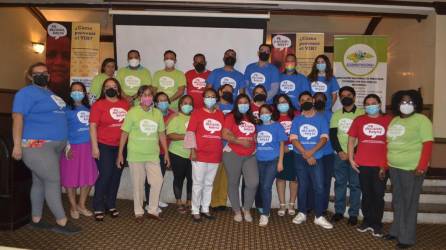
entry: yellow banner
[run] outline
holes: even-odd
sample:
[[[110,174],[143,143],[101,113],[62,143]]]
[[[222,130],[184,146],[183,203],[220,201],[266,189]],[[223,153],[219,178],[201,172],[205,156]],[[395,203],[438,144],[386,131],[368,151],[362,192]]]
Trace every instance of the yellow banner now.
[[[324,33],[296,33],[296,48],[297,66],[298,72],[307,75],[311,72],[312,65],[314,61],[315,57],[321,54],[324,54]]]

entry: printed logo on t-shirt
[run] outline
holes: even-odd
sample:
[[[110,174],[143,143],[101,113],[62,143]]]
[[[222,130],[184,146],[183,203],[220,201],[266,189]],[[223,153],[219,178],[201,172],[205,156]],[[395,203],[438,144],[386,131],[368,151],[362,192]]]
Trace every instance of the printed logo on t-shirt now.
[[[315,81],[311,83],[311,87],[313,92],[323,92],[323,93],[327,92],[328,88],[326,83],[319,81]]]
[[[203,125],[204,129],[212,134],[214,134],[216,132],[221,131],[222,127],[222,124],[218,121],[217,120],[208,118],[203,121]]]
[[[129,87],[130,88],[136,88],[140,86],[141,84],[141,79],[135,76],[131,75],[124,77],[124,81],[125,85]]]
[[[142,133],[147,134],[145,135],[149,136],[153,133],[155,133],[157,132],[158,124],[155,122],[151,120],[147,119],[142,119],[139,124],[140,129]]]
[[[349,130],[352,124],[353,120],[349,118],[341,118],[338,122],[338,127],[342,132],[347,133]]]
[[[261,146],[265,146],[265,144],[273,142],[272,141],[273,137],[271,133],[267,131],[262,131],[257,134],[257,143],[263,145]]]
[[[288,135],[290,134],[291,124],[292,126],[292,121],[281,121],[280,123],[284,129],[286,134]]]
[[[378,136],[381,136],[385,134],[385,130],[384,127],[378,124],[372,123],[368,123],[363,126],[363,131],[365,135],[369,136],[374,139],[375,138]]]
[[[396,138],[405,134],[405,127],[399,124],[396,124],[389,127],[387,133],[387,137],[389,137],[393,140],[397,139]]]
[[[237,86],[237,85],[236,81],[233,78],[229,77],[223,77],[222,79],[221,77],[220,84],[222,86],[223,86],[227,84],[231,85],[233,88],[234,90]]]
[[[251,82],[256,86],[260,84],[265,84],[266,80],[266,77],[261,73],[259,72],[255,72],[251,74],[250,79],[251,77]]]
[[[280,90],[285,93],[288,94],[288,93],[293,91],[297,88],[295,88],[295,83],[291,81],[287,80],[285,80],[280,82]]]
[[[238,127],[240,131],[241,132],[247,136],[254,133],[255,131],[255,125],[251,123],[246,121],[242,121]]]
[[[171,78],[167,76],[161,76],[159,80],[159,84],[162,88],[166,89],[171,88],[175,86],[175,82],[174,79]]]
[[[66,105],[66,104],[63,100],[63,99],[56,95],[51,95],[52,100],[53,100],[60,109],[63,109]]]
[[[300,126],[299,131],[300,135],[307,140],[309,140],[312,138],[317,136],[318,134],[318,129],[314,126],[310,124],[304,124]]]
[[[200,77],[197,77],[192,80],[192,86],[198,89],[201,89],[206,87],[206,81],[205,79]]]
[[[259,111],[253,111],[252,113],[254,114],[252,115],[258,119],[259,119]]]
[[[79,122],[87,125],[89,122],[89,120],[90,112],[86,111],[80,111],[77,113],[77,117],[79,121]]]
[[[113,119],[118,121],[121,122],[123,121],[127,113],[127,111],[125,109],[121,108],[112,108],[109,110],[110,114],[110,115]]]
[[[223,114],[225,115],[231,112],[233,110],[227,109],[226,110],[222,110]]]

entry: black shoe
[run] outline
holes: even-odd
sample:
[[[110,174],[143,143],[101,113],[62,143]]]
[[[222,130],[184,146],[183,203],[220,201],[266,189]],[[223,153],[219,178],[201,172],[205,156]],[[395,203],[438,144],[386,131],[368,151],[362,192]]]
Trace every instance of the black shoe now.
[[[357,228],[357,232],[358,231],[362,233],[364,233],[368,231],[372,231],[372,232],[374,231],[372,227],[370,227],[368,223],[363,223]]]
[[[63,226],[56,224],[52,229],[52,231],[58,233],[66,235],[72,235],[80,232],[81,230],[81,228],[72,224],[72,223],[68,221],[65,226]]]
[[[391,241],[389,240],[395,240],[398,238],[394,236],[389,234],[387,234],[383,236],[382,239],[387,240]]]
[[[407,249],[413,246],[414,245],[407,244],[399,243],[395,246],[399,249]]]
[[[373,231],[372,236],[380,238],[383,237],[383,232],[382,228],[374,228]]]
[[[336,213],[336,214],[332,216],[331,221],[333,222],[337,222],[343,219],[344,218],[342,214],[340,214]]]
[[[29,227],[33,228],[31,229],[46,230],[51,230],[53,227],[54,226],[46,222],[41,219],[40,221],[36,223],[31,221],[31,223],[29,223]]]
[[[200,215],[199,214],[195,214],[193,215],[192,216],[193,222],[196,223],[200,223],[201,221],[202,220]]]
[[[201,217],[202,216],[207,219],[210,220],[214,220],[217,218],[209,213],[201,213]]]
[[[348,224],[352,226],[353,226],[357,225],[358,221],[358,220],[356,216],[350,216],[348,220]]]

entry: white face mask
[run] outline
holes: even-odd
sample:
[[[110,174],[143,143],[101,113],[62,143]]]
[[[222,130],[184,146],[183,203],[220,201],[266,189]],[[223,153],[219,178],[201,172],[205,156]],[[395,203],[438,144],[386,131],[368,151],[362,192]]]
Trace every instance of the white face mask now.
[[[133,59],[128,60],[129,66],[134,68],[139,66],[140,62],[140,60],[138,59],[133,58]]]
[[[401,104],[400,106],[400,110],[402,114],[409,115],[413,113],[414,111],[414,106],[411,104]]]
[[[175,61],[170,59],[168,59],[164,61],[166,67],[169,68],[173,68],[175,65]]]

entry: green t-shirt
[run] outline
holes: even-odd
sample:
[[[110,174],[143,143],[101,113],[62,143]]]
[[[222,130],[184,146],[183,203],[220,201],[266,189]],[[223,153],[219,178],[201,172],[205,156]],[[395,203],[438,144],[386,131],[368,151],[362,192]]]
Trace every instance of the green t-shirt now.
[[[433,130],[431,121],[424,115],[416,113],[407,118],[395,117],[392,120],[387,131],[387,155],[389,166],[405,170],[414,170],[417,168],[421,154],[422,148],[422,144],[427,141],[433,141]]]
[[[348,132],[352,123],[355,118],[359,116],[364,114],[364,110],[361,108],[356,107],[356,108],[355,112],[343,112],[342,108],[334,112],[330,122],[330,128],[337,128],[337,136],[341,147],[344,152],[347,152],[348,138]]]
[[[135,106],[128,111],[121,129],[129,134],[127,149],[127,160],[130,162],[144,162],[149,161],[158,163],[160,151],[159,142],[159,132],[163,132],[165,129],[162,113],[157,108],[152,108],[148,111],[144,111],[141,106]]]
[[[190,116],[185,115],[181,113],[178,114],[178,115],[172,118],[169,122],[167,126],[167,134],[175,133],[178,134],[185,134],[189,122]],[[175,154],[184,158],[189,158],[190,154],[190,149],[185,149],[184,146],[184,141],[182,140],[180,141],[170,141],[169,150],[169,152],[171,152]]]
[[[104,73],[99,73],[101,74],[96,75],[92,80],[89,92],[90,96],[90,99],[96,101],[99,97],[101,93],[102,86],[105,80],[109,78],[109,76]]]
[[[184,74],[182,71],[175,69],[175,70],[168,72],[164,70],[160,70],[155,73],[153,79],[153,86],[156,87],[158,92],[165,92],[169,97],[170,98],[177,92],[179,87],[187,85],[186,84],[186,79]],[[175,101],[170,104],[170,108],[177,110],[178,106],[178,100]]]
[[[124,93],[128,96],[132,96],[136,94],[138,89],[142,85],[151,85],[152,81],[150,71],[144,67],[140,66],[138,69],[134,70],[127,67],[120,68],[117,72],[117,79],[121,86]]]

